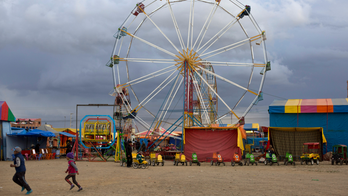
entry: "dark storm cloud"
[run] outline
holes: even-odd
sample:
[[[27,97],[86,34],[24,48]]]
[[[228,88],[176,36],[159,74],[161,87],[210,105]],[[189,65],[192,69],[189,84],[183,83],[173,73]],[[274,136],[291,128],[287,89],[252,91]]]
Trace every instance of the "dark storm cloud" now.
[[[114,1],[59,1],[7,1],[0,2],[0,57],[1,61],[0,86],[0,99],[7,102],[17,118],[27,117],[48,119],[57,127],[65,126],[60,122],[54,121],[75,112],[76,103],[113,103],[113,98],[107,94],[113,89],[112,69],[105,66],[110,57],[115,41],[113,35],[134,7],[137,2],[132,0]],[[248,115],[249,123],[257,122],[267,126],[268,106],[274,99],[287,98],[341,98],[346,96],[347,48],[347,24],[345,12],[337,9],[348,6],[346,1],[312,0],[259,1],[251,0],[241,2],[252,6],[252,13],[261,29],[266,30],[268,58],[272,64],[272,71],[268,72],[263,90],[265,99],[254,107]],[[137,35],[173,52],[173,47],[158,32],[148,19]],[[166,6],[152,17],[166,35],[176,37],[168,9]],[[131,57],[172,58],[137,41],[130,53]],[[180,10],[174,5],[176,18],[186,18],[179,25],[186,43],[188,17],[187,12],[189,8]],[[199,33],[207,15],[204,10],[211,7],[203,5],[197,13],[195,36]],[[219,48],[227,42],[233,42],[240,39],[237,34],[230,33],[221,38],[220,43],[211,48]],[[154,71],[145,62],[142,67],[130,73],[132,78]],[[206,37],[214,35],[218,29],[228,23],[219,20],[212,25]],[[152,109],[162,103],[165,94],[158,95],[159,98],[145,107]],[[234,74],[222,73],[223,77],[233,76],[232,81],[245,78],[244,73]],[[236,51],[234,56],[242,62],[243,51]],[[148,83],[151,88],[160,82],[155,79]],[[220,81],[218,83],[222,89],[231,87]],[[220,91],[221,95],[228,96],[229,91]],[[180,46],[177,38],[172,40],[176,46]],[[218,12],[217,18],[224,18],[222,12]],[[223,55],[223,59],[228,59],[229,55]],[[109,112],[108,108],[100,110]],[[236,25],[232,32],[238,29]],[[141,113],[147,119],[146,113]],[[146,91],[139,90],[139,94]],[[226,123],[231,121],[227,118]]]

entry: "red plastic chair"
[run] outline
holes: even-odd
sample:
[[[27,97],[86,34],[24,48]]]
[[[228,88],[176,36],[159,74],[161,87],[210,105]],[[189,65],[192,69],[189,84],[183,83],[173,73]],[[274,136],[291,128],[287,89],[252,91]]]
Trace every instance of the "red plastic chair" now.
[[[48,153],[48,151],[49,150],[45,149],[46,155],[46,159],[51,159],[51,157],[52,153]]]
[[[51,157],[51,159],[55,159],[56,153],[53,153]]]

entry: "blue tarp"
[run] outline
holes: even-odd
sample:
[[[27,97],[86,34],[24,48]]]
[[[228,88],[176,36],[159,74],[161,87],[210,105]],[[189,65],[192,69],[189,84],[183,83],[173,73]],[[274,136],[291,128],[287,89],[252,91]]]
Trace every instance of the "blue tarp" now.
[[[59,132],[60,135],[63,135],[69,137],[76,137],[76,136],[66,132]]]
[[[55,137],[55,134],[51,133],[53,132],[39,130],[35,129],[34,130],[30,130],[28,131],[24,130],[16,133],[9,134],[7,135],[14,136],[19,136],[36,137]]]

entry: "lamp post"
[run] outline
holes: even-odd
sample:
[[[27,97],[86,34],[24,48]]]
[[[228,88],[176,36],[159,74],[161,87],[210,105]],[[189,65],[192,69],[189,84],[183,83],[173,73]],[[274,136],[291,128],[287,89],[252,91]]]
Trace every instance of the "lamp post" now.
[[[72,116],[73,113],[70,113],[70,127],[68,128],[71,128]]]

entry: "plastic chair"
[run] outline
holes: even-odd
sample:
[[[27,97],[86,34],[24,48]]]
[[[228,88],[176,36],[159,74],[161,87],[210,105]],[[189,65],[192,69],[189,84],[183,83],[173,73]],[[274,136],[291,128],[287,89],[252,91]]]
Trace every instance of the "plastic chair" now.
[[[24,154],[26,158],[26,160],[29,160],[29,154],[27,153]]]
[[[36,159],[37,155],[35,149],[32,149],[31,152],[31,159],[35,159],[34,158]]]
[[[56,155],[56,157],[54,158],[59,159],[60,155],[60,150],[57,150],[56,153],[55,157]]]
[[[45,149],[46,155],[46,159],[50,159],[52,154],[53,153],[48,153],[48,151],[49,150]]]
[[[42,156],[42,154],[38,154],[40,155],[36,156],[36,160],[41,160]]]
[[[42,159],[45,159],[47,155],[48,154],[46,154],[44,149],[41,149]]]
[[[53,153],[51,157],[51,159],[55,159],[56,153]]]

